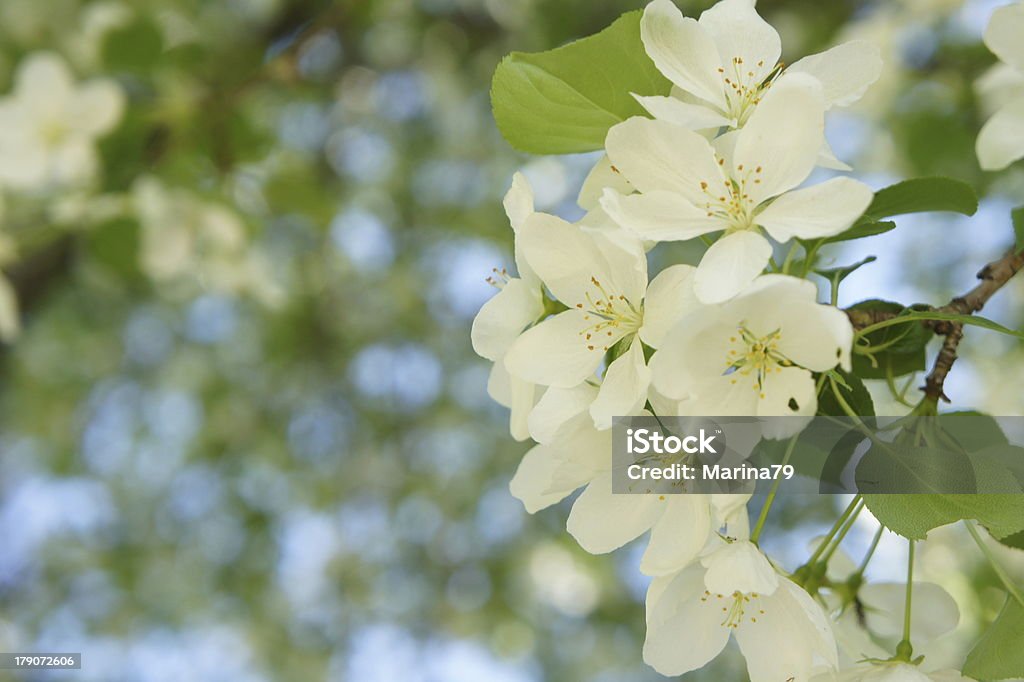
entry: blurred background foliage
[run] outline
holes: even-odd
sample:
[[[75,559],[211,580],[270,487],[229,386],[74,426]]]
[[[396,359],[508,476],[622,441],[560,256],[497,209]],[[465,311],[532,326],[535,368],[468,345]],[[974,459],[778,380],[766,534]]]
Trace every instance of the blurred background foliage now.
[[[41,50],[60,55],[77,80],[113,78],[126,100],[118,125],[99,139],[96,171],[78,181],[4,190],[2,269],[17,296],[23,330],[0,354],[0,651],[83,651],[84,670],[25,679],[126,680],[328,680],[430,682],[561,680],[604,682],[659,679],[641,663],[644,579],[636,572],[637,548],[609,557],[588,557],[564,531],[565,504],[529,518],[506,488],[525,446],[507,437],[507,415],[486,396],[487,363],[472,355],[469,321],[492,290],[483,282],[492,267],[510,265],[511,237],[499,200],[520,166],[535,186],[539,208],[575,218],[575,191],[595,157],[526,158],[503,143],[489,114],[488,80],[502,54],[542,49],[595,32],[640,2],[619,0],[224,0],[5,0],[0,6],[0,91],[10,93],[19,64]],[[1008,208],[1024,202],[1024,175],[1019,166],[998,176],[982,175],[972,152],[984,113],[972,82],[995,61],[978,39],[995,2],[943,0],[761,0],[760,9],[781,31],[788,61],[856,36],[879,41],[888,62],[884,78],[858,108],[834,113],[829,131],[834,149],[874,186],[914,175],[941,173],[969,181],[990,196],[972,221],[929,216],[901,221],[901,230],[831,255],[845,263],[871,252],[881,258],[849,279],[843,303],[870,297],[939,303],[970,286],[974,271],[1010,244]],[[971,330],[948,390],[958,405],[1021,415],[1024,359],[1013,343]],[[950,588],[965,614],[952,657],[1000,605],[993,577],[977,566],[957,530],[945,530],[926,546],[921,574]],[[792,569],[805,555],[806,538],[827,527],[845,500],[806,499],[777,504],[766,546]],[[902,544],[887,537],[868,576],[899,579]],[[996,300],[990,316],[1012,326],[1023,322],[1019,281]],[[727,656],[691,679],[740,679],[743,663]],[[855,559],[871,539],[873,524],[865,519],[846,540]],[[712,3],[686,1],[690,14]]]

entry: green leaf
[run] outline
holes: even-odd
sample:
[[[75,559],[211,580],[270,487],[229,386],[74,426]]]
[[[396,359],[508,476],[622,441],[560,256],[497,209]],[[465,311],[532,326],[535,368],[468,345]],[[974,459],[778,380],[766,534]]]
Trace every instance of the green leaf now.
[[[1024,530],[1024,494],[924,494],[910,495],[882,494],[864,496],[867,507],[884,526],[904,537],[917,540],[924,540],[929,530],[965,519],[974,519],[987,527],[996,538],[1008,537]]]
[[[972,495],[976,490],[975,474],[970,458],[964,453],[948,447],[907,447],[896,444],[890,444],[884,448],[876,445],[869,448],[857,465],[855,473],[857,488],[861,493],[892,494],[943,494],[953,491]]]
[[[861,261],[847,266],[842,266],[835,268],[814,270],[816,273],[826,278],[835,285],[841,282],[847,277],[861,267],[865,265],[876,261],[878,257],[872,256],[868,256]]]
[[[1020,339],[1024,339],[1024,332],[1012,330],[996,322],[977,315],[966,315],[930,310],[908,310],[898,317],[888,321],[881,328],[900,325],[904,321],[926,320],[939,321],[951,321],[980,327],[1005,334]]]
[[[869,356],[856,352],[853,357],[853,366],[855,374],[865,379],[883,379],[901,376],[926,369],[925,348],[934,335],[921,324],[907,324],[883,328],[863,336],[871,345],[882,349]],[[850,306],[854,310],[877,310],[894,313],[913,310],[894,302],[872,299]]]
[[[873,201],[864,214],[851,228],[838,235],[822,240],[823,244],[846,241],[876,235],[894,229],[895,223],[882,219],[905,214],[938,211],[954,212],[969,216],[977,212],[978,202],[976,194],[971,186],[961,181],[943,177],[928,177],[906,180],[882,189],[876,193]]]
[[[1017,252],[1024,251],[1024,206],[1023,206],[1013,210],[1011,214],[1015,235],[1015,251]]]
[[[545,52],[531,53],[514,52],[504,58],[497,68],[492,81],[491,98],[495,120],[503,136],[515,149],[536,154],[557,154],[590,151],[603,148],[607,129],[633,115],[647,115],[630,93],[645,95],[668,95],[671,84],[656,68],[646,53],[640,39],[639,25],[642,11],[638,10],[623,15],[607,28],[597,34]]]
[[[1016,549],[1024,550],[1024,531],[999,539],[999,542],[1006,546]]]
[[[974,214],[978,207],[978,200],[975,192],[971,186],[961,181],[942,177],[928,177],[907,180],[879,190],[861,222],[868,218],[872,222],[884,218],[913,213],[943,211],[954,212],[969,216]]]
[[[1000,680],[1024,677],[1024,649],[1021,645],[1024,640],[1024,608],[1013,597],[1008,595],[1005,604],[994,622],[987,629],[968,655],[963,668],[963,675],[980,680]]]
[[[141,18],[128,25],[116,28],[108,32],[104,37],[101,50],[103,63],[109,70],[145,73],[158,64],[163,48],[163,42],[161,30],[152,20]]]
[[[838,379],[840,393],[845,401],[858,416],[875,416],[873,401],[869,392],[861,379],[857,375],[847,373],[841,370],[834,370],[834,374]],[[826,380],[818,401],[818,415],[839,416],[847,416],[846,412],[839,403],[831,388],[830,382]]]
[[[864,265],[871,263],[878,259],[874,256],[869,256],[864,259],[851,265],[828,269],[818,269],[814,271],[819,275],[829,280],[831,286],[832,300],[838,300],[838,290],[841,283],[844,279]]]
[[[822,244],[826,244],[835,243],[859,239],[882,234],[895,229],[896,225],[893,221],[870,221],[868,222],[859,222],[849,229],[837,235],[820,240]]]

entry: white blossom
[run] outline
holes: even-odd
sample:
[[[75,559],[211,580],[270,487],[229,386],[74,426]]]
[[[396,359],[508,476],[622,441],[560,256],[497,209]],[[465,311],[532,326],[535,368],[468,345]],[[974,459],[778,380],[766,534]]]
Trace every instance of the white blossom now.
[[[849,227],[866,210],[874,195],[868,186],[850,178],[838,177],[810,187],[795,189],[812,173],[823,138],[824,102],[820,82],[806,74],[792,74],[780,79],[740,131],[718,138],[714,145],[698,133],[666,121],[634,117],[611,128],[605,144],[612,164],[640,193],[625,196],[611,189],[605,190],[601,204],[616,222],[645,239],[660,241],[686,240],[717,232],[725,233],[704,254],[694,279],[695,292],[702,302],[717,303],[734,296],[761,273],[770,260],[772,249],[761,228],[780,243],[793,238],[812,239],[836,235]]]
[[[609,428],[613,416],[632,414],[646,403],[650,373],[645,359],[644,344],[656,349],[666,332],[682,314],[697,305],[692,293],[693,267],[685,265],[670,266],[648,283],[647,258],[641,241],[619,230],[575,225],[551,215],[536,213],[528,217],[516,236],[530,265],[557,300],[567,308],[522,333],[509,348],[503,362],[511,375],[536,384],[567,389],[596,378],[596,372],[613,346],[621,350],[604,370],[600,388],[589,411],[600,428]]]
[[[88,182],[98,170],[99,162],[95,144],[96,139],[113,129],[122,116],[124,97],[120,88],[110,79],[95,79],[76,84],[64,61],[54,53],[38,52],[27,57],[17,69],[13,93],[0,100],[0,182],[21,190],[42,190],[57,186],[78,185]]]
[[[1001,61],[1005,67],[987,75],[988,81],[980,84],[991,91],[993,86],[1009,89],[1013,95],[1002,98],[1004,102],[982,128],[977,139],[976,150],[982,168],[991,171],[1001,170],[1024,156],[1024,52],[1024,41],[1020,40],[1024,32],[1024,3],[1019,2],[996,9],[984,34],[984,43]]]
[[[720,654],[732,635],[746,660],[750,682],[807,681],[814,673],[837,667],[836,645],[825,612],[803,589],[778,573],[758,548],[742,538],[730,542],[717,541],[701,561],[675,574],[656,578],[650,585],[647,595],[647,635],[644,646],[644,660],[663,675],[678,675],[701,668]]]
[[[695,130],[742,127],[779,77],[785,73],[806,73],[822,82],[825,107],[848,105],[857,100],[879,76],[882,65],[878,48],[866,41],[853,41],[805,58],[786,68],[780,61],[781,41],[778,32],[758,15],[752,0],[723,0],[701,14],[698,20],[685,17],[670,0],[654,0],[645,9],[641,23],[641,35],[646,51],[657,67],[675,86],[671,97],[637,97],[638,101],[654,116]]]
[[[840,366],[849,371],[853,329],[846,315],[840,309],[816,303],[816,287],[806,280],[780,275],[763,275],[743,294],[723,304],[702,307],[684,318],[666,336],[664,342],[651,361],[655,388],[667,396],[687,400],[691,413],[708,415],[807,416],[816,414],[817,400],[812,372],[823,372]]]
[[[507,271],[495,269],[488,281],[498,289],[498,293],[484,304],[473,321],[471,335],[474,352],[494,362],[487,388],[491,397],[510,410],[510,432],[518,441],[529,437],[526,420],[535,403],[538,390],[534,383],[509,374],[503,362],[505,354],[522,332],[541,317],[544,311],[542,283],[530,267],[522,250],[518,235],[527,218],[534,213],[534,197],[529,183],[521,173],[516,173],[503,203],[511,227],[515,235],[515,259],[517,276],[510,275]]]
[[[574,503],[566,527],[586,551],[597,554],[610,552],[650,531],[650,538],[640,564],[641,570],[650,575],[663,575],[677,571],[691,563],[705,546],[714,529],[727,525],[745,535],[747,495],[655,494],[612,494],[612,434],[610,430],[597,430],[588,413],[589,397],[584,393],[561,408],[562,420],[552,435],[526,453],[510,484],[511,493],[522,501],[527,511],[532,513],[557,503],[581,487],[587,486]]]
[[[172,287],[189,283],[218,292],[251,295],[265,305],[272,307],[281,304],[284,295],[265,258],[249,241],[241,218],[223,205],[199,199],[185,189],[168,189],[155,177],[142,177],[133,185],[132,196],[135,211],[140,220],[141,232],[139,259],[143,270],[157,283]]]

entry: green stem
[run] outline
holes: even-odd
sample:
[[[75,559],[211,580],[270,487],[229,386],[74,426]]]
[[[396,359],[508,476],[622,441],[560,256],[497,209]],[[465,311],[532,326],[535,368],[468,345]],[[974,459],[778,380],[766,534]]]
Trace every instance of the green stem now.
[[[822,243],[819,241],[813,244],[806,252],[804,262],[804,266],[802,275],[805,279],[813,267],[816,255]]]
[[[906,392],[906,387],[901,391],[897,388],[891,364],[886,367],[886,382],[891,394],[896,401],[904,406],[913,408],[915,405],[906,400],[905,396]]]
[[[827,563],[841,544],[845,537],[853,526],[860,512],[864,508],[863,499],[860,499],[858,504],[850,515],[846,523],[842,526],[830,547],[822,554],[821,561]]]
[[[789,274],[790,268],[797,248],[799,244],[794,240],[787,254],[783,264],[781,270],[783,274]]]
[[[864,574],[868,565],[876,550],[885,529],[884,526],[880,526],[873,539],[868,551],[854,574],[855,576],[862,577]]]
[[[806,563],[806,565],[811,565],[817,562],[829,544],[836,534],[845,523],[854,510],[860,503],[862,499],[861,495],[856,495],[834,524],[832,528]]]
[[[911,617],[912,603],[913,579],[913,573],[915,554],[915,540],[909,540],[907,577],[903,635],[903,642],[910,644]]]
[[[782,479],[777,477],[773,481],[770,489],[755,526],[750,535],[750,542],[756,544],[765,524],[770,509],[773,503]],[[794,450],[799,434],[792,436],[788,444],[780,466],[786,466],[788,463]]]
[[[1005,570],[995,557],[991,550],[987,545],[969,520],[965,520],[965,526],[984,555],[992,568],[1006,589],[1021,606],[1024,607],[1024,597]]]

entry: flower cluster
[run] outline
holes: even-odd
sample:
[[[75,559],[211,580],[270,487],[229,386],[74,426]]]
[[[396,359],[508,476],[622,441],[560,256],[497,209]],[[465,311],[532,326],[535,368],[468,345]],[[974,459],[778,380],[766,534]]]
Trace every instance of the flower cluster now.
[[[996,9],[984,34],[985,45],[1001,60],[978,83],[979,93],[993,104],[994,113],[981,130],[977,139],[976,150],[982,168],[986,170],[1001,170],[1024,156],[1024,43],[1020,40],[1024,32],[1024,3],[1019,2]]]
[[[138,267],[158,285],[179,298],[205,289],[232,295],[249,295],[267,307],[279,306],[285,293],[262,250],[250,243],[250,233],[240,215],[222,204],[202,199],[192,190],[167,187],[154,176],[139,177],[127,191],[105,191],[100,143],[126,119],[127,93],[114,77],[96,77],[78,81],[68,62],[55,52],[41,51],[26,55],[14,71],[10,93],[0,98],[0,228],[0,267],[6,267],[31,254],[19,253],[15,232],[30,233],[42,204],[52,222],[82,231],[119,219],[139,224]],[[74,67],[96,67],[104,33],[126,22],[131,12],[122,5],[96,5],[83,10],[83,30],[66,50],[74,57]],[[11,342],[20,332],[18,296],[13,285],[0,273],[0,341]]]
[[[815,168],[848,169],[832,153],[823,135],[826,111],[856,101],[881,72],[877,50],[865,42],[848,43],[784,66],[778,33],[758,15],[751,0],[723,0],[696,19],[683,16],[670,0],[653,0],[640,22],[642,43],[657,69],[674,84],[671,96],[636,97],[651,117],[632,117],[609,129],[604,152],[585,183],[578,202],[587,213],[575,224],[535,210],[526,178],[517,174],[504,202],[514,232],[516,276],[498,269],[489,281],[501,291],[482,308],[471,331],[475,351],[493,362],[490,395],[510,408],[513,437],[534,440],[511,482],[511,491],[531,513],[555,504],[582,487],[568,517],[567,528],[586,551],[605,554],[649,532],[639,569],[653,578],[647,596],[646,662],[663,674],[676,675],[705,666],[735,637],[746,659],[751,681],[805,680],[838,672],[841,660],[829,614],[848,606],[819,601],[776,567],[751,539],[745,495],[613,495],[610,427],[614,416],[647,414],[813,416],[817,410],[816,376],[849,366],[854,333],[846,314],[835,307],[818,303],[815,284],[791,274],[772,257],[778,244],[831,237],[848,229],[867,210],[874,193],[864,184],[845,175],[804,187]],[[698,265],[674,264],[650,276],[647,252],[659,242],[699,239],[708,245]]]

